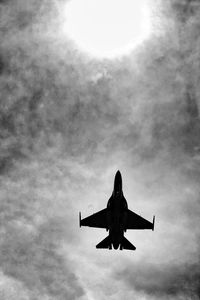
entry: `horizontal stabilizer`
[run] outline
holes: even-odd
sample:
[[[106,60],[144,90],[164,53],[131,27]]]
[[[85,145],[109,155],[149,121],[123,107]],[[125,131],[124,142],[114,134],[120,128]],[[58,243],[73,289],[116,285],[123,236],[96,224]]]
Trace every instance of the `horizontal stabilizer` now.
[[[132,244],[130,243],[132,242],[128,241],[124,236],[121,244],[121,245],[123,249],[132,250],[136,250],[136,247]]]
[[[98,244],[97,243],[96,248],[103,249],[110,248],[111,250],[111,246],[110,237],[108,236]]]

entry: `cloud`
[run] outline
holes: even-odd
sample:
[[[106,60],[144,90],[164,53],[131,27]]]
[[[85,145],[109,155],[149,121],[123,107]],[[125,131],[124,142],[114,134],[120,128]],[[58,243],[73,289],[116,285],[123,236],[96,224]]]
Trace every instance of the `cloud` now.
[[[54,220],[49,220],[40,226],[36,232],[29,229],[28,225],[19,226],[19,223],[14,222],[6,226],[3,240],[1,243],[1,253],[0,258],[2,271],[8,278],[15,279],[23,284],[30,293],[31,294],[39,293],[39,297],[47,295],[52,299],[77,299],[83,295],[84,295],[84,291],[77,278],[74,273],[72,264],[68,260],[65,255],[65,259],[59,252],[60,221],[58,219]]]
[[[124,281],[127,286],[132,289],[157,298],[164,297],[164,299],[168,299],[170,296],[173,297],[184,296],[184,298],[189,297],[192,299],[198,299],[199,291],[200,287],[199,282],[200,275],[198,266],[197,264],[191,265],[176,265],[176,264],[169,266],[170,265],[142,264],[138,265],[133,264],[125,267],[122,271],[116,272],[114,276],[119,280]]]
[[[48,190],[48,182],[49,180],[43,172],[48,172],[49,176],[56,176],[56,168],[54,174],[43,166],[39,167],[38,163],[29,161],[29,165],[25,164],[13,172],[11,177],[3,180],[0,205],[1,209],[1,247],[0,260],[2,276],[6,276],[11,287],[13,286],[12,282],[18,282],[17,285],[22,286],[22,290],[27,298],[21,299],[40,299],[42,296],[45,299],[78,299],[84,296],[85,292],[83,287],[76,275],[76,268],[70,260],[69,254],[76,239],[73,235],[74,230],[69,216],[64,211],[65,219],[60,206],[63,201],[62,194],[58,194],[58,200],[53,193],[57,192],[54,185],[52,188],[52,197]],[[61,251],[63,240],[69,243],[67,254]],[[12,293],[17,297],[18,290],[14,285]],[[64,196],[67,198],[67,192]],[[40,176],[38,172],[40,168]]]
[[[94,61],[80,53],[63,33],[62,26],[63,22],[62,9],[65,1],[1,1],[1,20],[0,67],[1,83],[0,121],[1,225],[1,251],[0,256],[2,276],[7,278],[7,286],[15,286],[13,294],[23,289],[22,296],[37,299],[75,299],[83,297],[104,299],[108,296],[115,299],[124,297],[122,290],[128,298],[147,299],[154,297],[178,298],[197,297],[199,272],[199,229],[198,224],[199,206],[199,61],[198,14],[187,14],[188,23],[177,17],[175,3],[159,1],[165,24],[164,31],[128,57],[114,61]],[[96,252],[94,246],[101,234],[93,231],[78,231],[78,211],[83,208],[87,214],[90,207],[93,212],[104,207],[112,189],[114,171],[123,170],[124,190],[130,208],[150,216],[156,214],[156,231],[150,236],[134,233],[133,239],[138,248],[134,257],[123,251],[119,259],[118,253]]]
[[[27,12],[33,13],[37,12],[37,16],[31,24],[18,28],[14,34],[5,21],[4,27],[7,31],[7,38],[3,40],[2,46],[3,60],[5,65],[2,86],[2,98],[7,100],[2,102],[1,123],[3,139],[2,143],[8,150],[6,154],[2,153],[2,172],[7,169],[8,161],[12,163],[12,158],[26,155],[35,149],[56,144],[71,155],[78,157],[83,153],[85,159],[93,157],[93,161],[100,157],[106,159],[108,153],[119,152],[128,152],[137,162],[155,158],[160,152],[171,153],[178,152],[178,156],[186,150],[192,151],[198,144],[198,121],[191,113],[191,107],[198,115],[194,84],[190,84],[190,91],[187,93],[187,73],[184,68],[185,61],[181,60],[181,54],[177,50],[175,40],[178,36],[171,34],[171,41],[165,42],[164,37],[160,45],[156,39],[149,43],[149,48],[138,54],[138,62],[128,63],[128,59],[113,63],[94,63],[88,64],[86,59],[80,58],[64,36],[56,37],[54,23],[59,19],[53,2],[47,4],[45,0],[39,5],[37,1],[32,1],[24,7],[23,1],[18,1],[14,4],[6,5],[4,16],[6,21],[12,14],[15,21],[18,25],[19,14]],[[96,70],[104,74],[106,68],[110,78],[104,76],[94,84],[91,79]],[[62,7],[62,2],[57,1],[57,6]]]
[[[3,300],[14,299],[16,296],[16,294],[18,298],[24,300],[30,300],[29,293],[25,287],[21,282],[7,276],[5,276],[1,271],[0,278],[0,287],[1,299]]]

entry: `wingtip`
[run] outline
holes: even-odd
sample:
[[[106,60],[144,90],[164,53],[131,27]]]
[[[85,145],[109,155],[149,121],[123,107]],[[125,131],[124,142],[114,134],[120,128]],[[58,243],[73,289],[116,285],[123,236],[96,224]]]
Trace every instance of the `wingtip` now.
[[[79,227],[81,227],[81,212],[79,212]]]
[[[153,222],[152,231],[154,231],[155,221],[155,214],[153,217]]]

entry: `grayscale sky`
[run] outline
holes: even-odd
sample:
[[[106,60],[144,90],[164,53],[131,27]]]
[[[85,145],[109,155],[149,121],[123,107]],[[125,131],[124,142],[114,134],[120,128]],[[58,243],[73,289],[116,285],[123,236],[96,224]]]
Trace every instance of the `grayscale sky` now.
[[[183,300],[188,299],[197,300],[200,293],[200,228],[200,124],[199,120],[200,94],[200,53],[199,20],[200,8],[198,1],[172,0],[154,0],[155,33],[139,47],[125,57],[111,60],[93,59],[88,55],[81,53],[62,31],[62,13],[65,0],[0,0],[0,7],[0,225],[0,300],[39,300],[122,300]],[[155,231],[128,231],[125,236],[138,248],[135,252],[98,250],[94,246],[108,235],[103,229],[79,228],[77,213],[81,210],[84,217],[105,207],[112,192],[115,172],[119,169],[122,173],[124,194],[130,209],[150,220],[156,215]]]

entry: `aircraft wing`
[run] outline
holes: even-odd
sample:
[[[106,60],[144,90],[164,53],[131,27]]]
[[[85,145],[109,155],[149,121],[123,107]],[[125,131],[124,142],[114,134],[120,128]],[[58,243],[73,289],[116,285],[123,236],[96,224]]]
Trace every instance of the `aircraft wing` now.
[[[82,226],[86,226],[100,228],[107,228],[107,209],[104,209],[96,213],[81,220],[81,215],[79,215],[80,221],[80,227]]]
[[[126,224],[126,229],[150,229],[154,230],[154,227],[155,217],[154,215],[153,222],[154,223],[152,223],[138,215],[130,210],[129,209],[127,213]]]

